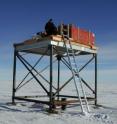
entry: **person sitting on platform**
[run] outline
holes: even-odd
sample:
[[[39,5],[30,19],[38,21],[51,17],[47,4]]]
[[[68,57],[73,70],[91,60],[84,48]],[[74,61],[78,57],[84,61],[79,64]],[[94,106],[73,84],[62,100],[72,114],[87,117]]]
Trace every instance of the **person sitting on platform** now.
[[[45,24],[45,30],[47,35],[57,35],[57,28],[53,22],[52,19],[48,19],[50,20]]]

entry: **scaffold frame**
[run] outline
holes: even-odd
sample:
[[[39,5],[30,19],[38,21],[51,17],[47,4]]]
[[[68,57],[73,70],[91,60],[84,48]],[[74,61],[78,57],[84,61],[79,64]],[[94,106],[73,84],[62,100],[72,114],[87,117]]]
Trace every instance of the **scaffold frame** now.
[[[78,100],[65,101],[61,101],[60,98],[77,98],[77,96],[65,95],[60,95],[61,90],[74,78],[72,77],[70,77],[60,88],[60,75],[61,71],[60,66],[62,62],[70,71],[70,67],[69,64],[66,59],[66,52],[64,48],[64,43],[59,41],[47,40],[44,41],[40,42],[36,42],[32,44],[22,44],[24,43],[18,44],[14,44],[14,55],[13,74],[13,79],[12,98],[12,103],[15,103],[15,100],[17,100],[33,102],[45,104],[49,106],[49,111],[51,112],[56,105],[63,105],[78,101]],[[94,66],[95,76],[95,82],[94,80],[95,85],[94,89],[82,78],[81,77],[82,81],[87,88],[92,92],[93,96],[94,97],[87,97],[88,100],[94,101],[94,104],[97,105],[97,49],[91,49],[93,48],[83,46],[79,44],[73,44],[73,49],[76,50],[75,55],[76,56],[86,55],[90,55],[91,57],[91,59],[87,60],[87,62],[79,69],[79,73],[80,72],[90,63],[94,60],[95,68]],[[31,96],[16,96],[16,93],[18,89],[24,86],[23,81],[30,73],[32,75],[32,79],[33,77],[45,92],[46,94],[46,96],[50,99],[47,101],[41,100],[31,99]],[[49,57],[49,62],[50,64],[46,66],[43,70],[49,67],[49,75],[50,79],[49,81],[42,76],[41,73],[36,70],[35,67],[45,55]],[[17,59],[21,62],[28,71],[28,74],[26,75],[18,86],[16,86],[16,69]],[[33,54],[37,54],[41,55],[40,59],[36,62],[34,66],[33,66],[19,53],[23,53],[21,52],[28,54],[32,53]],[[58,75],[57,88],[53,86],[53,63],[56,62],[57,60],[58,66]],[[45,87],[43,84],[36,76],[32,71],[33,70],[42,78],[49,84],[49,89],[45,88]],[[56,57],[56,59],[54,62],[53,58]],[[53,92],[53,88],[55,91],[57,92]],[[38,97],[38,94],[37,96],[34,97]]]

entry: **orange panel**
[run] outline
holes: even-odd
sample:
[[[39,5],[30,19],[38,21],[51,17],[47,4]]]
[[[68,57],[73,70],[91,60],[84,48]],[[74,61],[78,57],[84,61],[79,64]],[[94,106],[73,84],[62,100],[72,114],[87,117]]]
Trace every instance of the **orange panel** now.
[[[71,30],[71,36],[75,42],[76,41],[78,40],[78,31],[77,27],[73,27],[72,25]]]

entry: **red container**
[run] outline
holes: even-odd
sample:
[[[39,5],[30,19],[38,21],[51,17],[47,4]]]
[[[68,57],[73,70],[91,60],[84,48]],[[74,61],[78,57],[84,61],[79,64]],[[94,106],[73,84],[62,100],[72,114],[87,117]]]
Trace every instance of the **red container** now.
[[[69,28],[70,38],[74,39],[73,40],[73,42],[75,42],[85,45],[90,46],[94,46],[95,38],[95,37],[94,33],[87,31],[88,30],[78,28],[71,24]],[[62,28],[67,29],[67,25],[63,25],[65,26]],[[60,25],[59,28],[57,29],[60,29]],[[60,33],[60,30],[59,31]]]

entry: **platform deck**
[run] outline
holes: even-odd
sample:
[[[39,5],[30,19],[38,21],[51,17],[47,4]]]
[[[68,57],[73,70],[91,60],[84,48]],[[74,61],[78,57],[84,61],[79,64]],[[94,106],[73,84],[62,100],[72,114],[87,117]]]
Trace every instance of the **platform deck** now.
[[[49,45],[53,45],[60,54],[65,54],[66,50],[64,44],[64,43],[60,38],[53,36],[50,38],[51,37],[47,38],[43,38],[38,40],[36,39],[31,39],[21,43],[17,44],[15,44],[15,47],[18,52],[24,52],[38,54],[44,54],[47,49]],[[80,51],[81,51],[82,54],[88,54],[97,53],[97,47],[93,46],[94,47],[88,46],[74,42],[71,39],[72,49],[74,49],[76,53]],[[49,53],[48,51],[46,55],[49,55]],[[55,50],[54,53],[55,54],[56,54]]]

